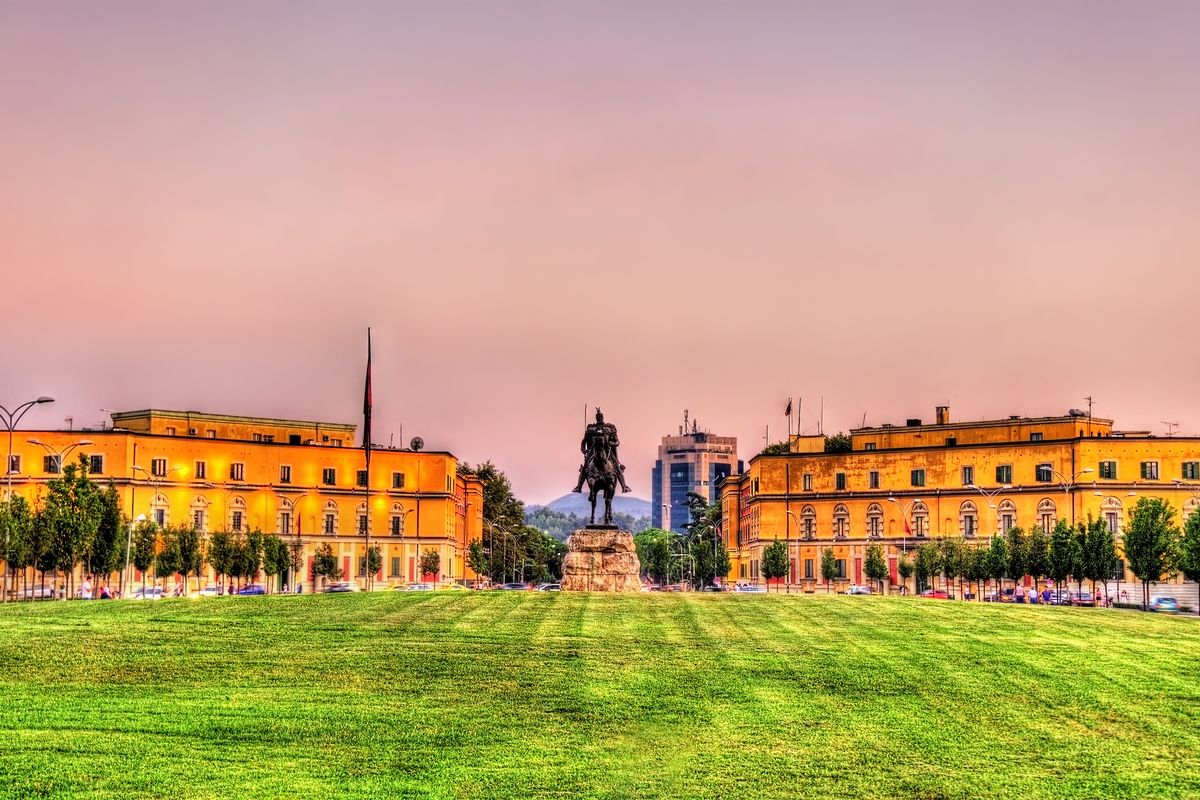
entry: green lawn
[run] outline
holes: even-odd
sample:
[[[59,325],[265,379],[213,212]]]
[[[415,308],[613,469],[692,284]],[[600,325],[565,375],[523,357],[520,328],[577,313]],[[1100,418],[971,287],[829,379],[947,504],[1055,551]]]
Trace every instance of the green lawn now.
[[[221,598],[187,601],[11,604],[0,609],[0,796],[216,798],[417,797],[697,797],[732,798],[897,796],[935,798],[1200,796],[1200,627],[1197,620],[1117,611],[993,605],[876,597],[660,595],[621,596],[496,592]]]

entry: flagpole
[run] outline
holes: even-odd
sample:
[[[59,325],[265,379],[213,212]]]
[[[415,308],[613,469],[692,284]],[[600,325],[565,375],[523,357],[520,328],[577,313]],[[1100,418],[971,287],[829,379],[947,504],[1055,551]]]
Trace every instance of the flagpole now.
[[[371,520],[369,500],[370,482],[371,434],[371,417],[373,401],[372,395],[371,376],[372,359],[371,355],[371,330],[368,326],[368,354],[364,393],[364,428],[363,441],[365,457],[365,467],[366,477],[364,488],[364,569],[366,575],[367,588],[371,589],[373,578],[370,561],[370,534]]]

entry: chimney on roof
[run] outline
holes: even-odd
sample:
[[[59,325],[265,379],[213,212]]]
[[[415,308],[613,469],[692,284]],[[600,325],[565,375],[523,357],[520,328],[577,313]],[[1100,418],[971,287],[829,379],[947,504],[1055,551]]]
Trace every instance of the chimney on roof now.
[[[949,424],[949,406],[942,405],[936,407],[936,424],[941,425],[945,425]]]

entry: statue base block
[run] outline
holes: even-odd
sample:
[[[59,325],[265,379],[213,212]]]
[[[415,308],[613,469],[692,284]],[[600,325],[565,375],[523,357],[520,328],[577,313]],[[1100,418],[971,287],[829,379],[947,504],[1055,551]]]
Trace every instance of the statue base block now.
[[[563,561],[563,575],[561,586],[563,591],[636,592],[641,590],[640,568],[632,533],[611,527],[590,526],[574,532],[567,541],[568,552]]]

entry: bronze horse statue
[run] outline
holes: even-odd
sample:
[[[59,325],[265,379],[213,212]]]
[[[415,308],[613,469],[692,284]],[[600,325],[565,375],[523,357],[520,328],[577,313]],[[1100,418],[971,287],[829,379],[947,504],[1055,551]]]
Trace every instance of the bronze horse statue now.
[[[588,486],[588,497],[591,507],[591,515],[590,524],[595,524],[597,495],[603,493],[605,504],[604,509],[603,524],[612,525],[612,503],[617,482],[617,472],[607,444],[600,446],[596,446],[586,465],[586,478]]]

